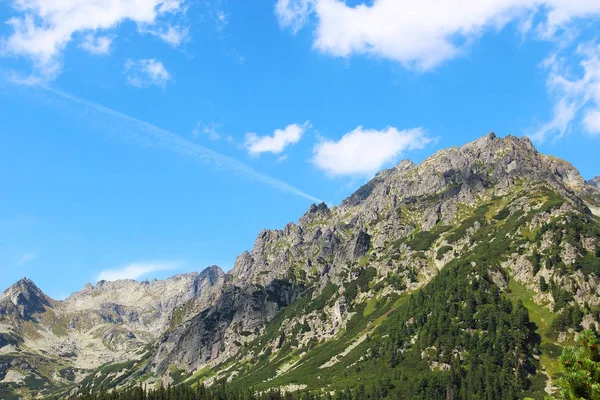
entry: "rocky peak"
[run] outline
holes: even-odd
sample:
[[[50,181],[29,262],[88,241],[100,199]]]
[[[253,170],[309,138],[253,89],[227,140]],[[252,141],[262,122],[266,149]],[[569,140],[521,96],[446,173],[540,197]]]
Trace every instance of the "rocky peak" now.
[[[23,319],[30,319],[35,314],[44,311],[46,306],[51,306],[51,299],[38,288],[32,280],[24,277],[6,290],[0,297],[0,315],[17,315]]]
[[[326,203],[322,202],[317,205],[313,203],[309,208],[309,210],[300,218],[299,223],[302,225],[309,224],[314,221],[327,218],[330,214],[330,210]]]
[[[600,190],[600,176],[596,176],[596,177],[588,181],[587,182],[588,185],[592,186],[597,189]]]
[[[454,187],[456,194],[460,194],[460,200],[467,203],[486,187],[495,187],[501,192],[521,181],[548,181],[558,186],[578,193],[585,188],[585,182],[577,170],[569,163],[551,156],[540,154],[528,138],[508,135],[503,138],[496,136],[493,132],[460,147],[452,147],[438,151],[417,166],[404,159],[397,167],[381,172],[341,203],[341,207],[353,207],[361,204],[375,210],[384,208],[389,197],[393,196],[398,202],[415,197],[440,194]]]
[[[208,267],[202,271],[200,273],[198,276],[198,280],[207,279],[209,284],[212,285],[210,286],[215,285],[218,280],[224,276],[224,272],[223,271],[220,267],[216,265],[213,265]]]

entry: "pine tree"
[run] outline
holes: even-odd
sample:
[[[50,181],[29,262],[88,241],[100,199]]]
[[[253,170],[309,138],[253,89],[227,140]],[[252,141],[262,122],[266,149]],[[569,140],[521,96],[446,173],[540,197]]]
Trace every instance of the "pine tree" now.
[[[591,330],[584,330],[579,337],[580,347],[568,347],[564,349],[559,360],[561,367],[563,371],[563,375],[557,380],[558,392],[554,397],[547,397],[547,400],[564,400],[579,399],[600,400],[600,345],[596,333]]]

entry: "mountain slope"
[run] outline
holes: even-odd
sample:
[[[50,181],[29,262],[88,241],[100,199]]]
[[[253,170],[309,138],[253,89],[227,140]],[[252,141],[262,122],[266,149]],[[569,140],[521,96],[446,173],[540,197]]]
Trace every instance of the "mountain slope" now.
[[[330,357],[350,356],[379,325],[387,312],[397,311],[397,301],[427,285],[445,265],[457,259],[473,258],[472,263],[498,269],[493,279],[511,301],[522,295],[510,291],[517,287],[526,292],[525,300],[536,297],[530,304],[544,314],[543,304],[560,309],[598,305],[597,285],[598,259],[596,253],[599,239],[598,222],[583,198],[592,190],[569,163],[538,153],[527,138],[498,138],[492,134],[464,146],[440,151],[417,166],[405,160],[393,169],[382,172],[337,207],[314,206],[295,224],[288,224],[282,231],[264,231],[259,234],[253,250],[239,256],[230,277],[232,287],[266,286],[281,280],[302,293],[299,300],[283,307],[270,323],[244,316],[238,320],[259,322],[259,332],[241,331],[232,323],[235,317],[220,321],[223,325],[215,337],[206,331],[202,334],[206,348],[221,347],[228,351],[213,354],[212,360],[193,357],[198,348],[183,345],[198,334],[184,325],[163,340],[149,370],[162,375],[166,367],[157,360],[168,358],[168,364],[191,374],[191,380],[226,378],[233,382],[268,387],[286,384],[315,387],[309,380],[323,375],[326,368],[313,368],[340,362],[322,357],[327,353],[318,342],[338,351]],[[558,344],[558,337],[545,336],[546,347]],[[540,291],[542,277],[551,288]],[[541,367],[553,368],[552,361],[546,360]],[[310,366],[303,374],[292,372],[302,370],[304,364]],[[537,328],[551,330],[540,321]]]
[[[171,302],[149,302],[157,314],[146,323],[138,310],[137,320],[127,317],[129,283],[106,283],[73,295],[65,303],[90,317],[106,311],[105,302],[122,318],[112,326],[132,326],[145,334],[145,348],[132,353],[123,350],[120,364],[105,365],[88,375],[82,374],[72,381],[81,389],[113,388],[129,382],[188,384],[225,380],[238,387],[343,390],[347,386],[368,385],[397,393],[399,398],[437,398],[481,396],[492,398],[515,398],[525,393],[538,398],[551,388],[551,378],[557,371],[556,359],[561,346],[572,341],[577,329],[599,323],[600,297],[598,286],[600,271],[600,190],[592,183],[586,183],[575,168],[565,161],[540,154],[527,138],[499,138],[492,134],[465,145],[439,151],[418,165],[405,161],[379,174],[336,207],[314,204],[300,220],[279,230],[260,232],[252,250],[239,256],[231,273],[215,276],[199,294],[175,296]]]
[[[82,291],[75,293],[63,301],[52,300],[47,296],[28,279],[23,279],[4,292],[0,298],[0,395],[3,386],[24,387],[20,394],[26,394],[27,388],[49,393],[62,388],[68,389],[101,366],[107,364],[141,359],[148,350],[146,346],[173,325],[174,311],[185,304],[187,312],[194,313],[205,308],[215,300],[223,279],[223,273],[219,267],[210,267],[202,272],[175,276],[164,281],[140,282],[129,280],[110,282],[100,281],[95,287],[89,284]],[[23,385],[28,378],[33,383]]]

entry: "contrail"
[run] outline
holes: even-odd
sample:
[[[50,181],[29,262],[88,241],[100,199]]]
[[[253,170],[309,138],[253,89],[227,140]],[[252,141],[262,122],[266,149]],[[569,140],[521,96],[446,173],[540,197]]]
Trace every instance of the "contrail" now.
[[[133,125],[137,129],[128,132],[128,135],[147,143],[164,148],[194,158],[211,161],[217,165],[245,175],[251,179],[265,184],[285,192],[291,193],[317,203],[322,202],[317,198],[308,194],[285,182],[257,171],[248,165],[235,159],[199,145],[181,136],[174,133],[107,107],[103,106],[51,87],[44,86],[44,89],[60,97],[109,116],[123,120]]]

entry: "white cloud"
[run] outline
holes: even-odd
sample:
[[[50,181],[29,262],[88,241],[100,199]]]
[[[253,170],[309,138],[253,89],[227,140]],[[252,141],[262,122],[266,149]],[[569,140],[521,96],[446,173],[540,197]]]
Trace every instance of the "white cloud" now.
[[[113,36],[96,36],[92,34],[87,34],[84,38],[79,47],[92,54],[97,55],[105,55],[110,53],[111,49],[111,45],[113,40]]]
[[[215,14],[215,19],[216,29],[218,32],[223,30],[228,25],[229,21],[228,15],[224,12],[221,10],[217,10]]]
[[[214,123],[210,123],[204,126],[199,120],[192,132],[194,138],[196,138],[200,135],[207,135],[210,140],[219,140],[221,136],[217,130],[220,126]]]
[[[273,136],[259,136],[255,133],[247,133],[245,139],[245,146],[251,155],[258,155],[265,152],[270,152],[276,154],[281,153],[287,146],[298,142],[306,130],[311,127],[308,121],[301,125],[297,124],[290,124],[283,129],[276,129]]]
[[[21,266],[28,263],[36,258],[37,258],[37,254],[33,253],[26,253],[24,254],[23,254],[18,258],[17,263],[18,266]]]
[[[189,28],[176,25],[173,25],[164,27],[160,28],[156,28],[140,27],[139,32],[150,34],[159,38],[166,43],[174,47],[179,47],[183,43],[187,42],[190,38],[189,32]]]
[[[350,6],[340,0],[277,0],[275,11],[281,25],[296,31],[305,25],[310,16],[314,15],[317,21],[313,46],[318,51],[338,57],[346,57],[356,54],[365,54],[395,60],[409,67],[420,69],[429,69],[457,56],[486,30],[500,29],[512,21],[519,21],[521,31],[533,28],[540,37],[548,39],[564,28],[576,18],[600,15],[600,0],[441,0],[421,1],[375,0],[369,5],[365,4]],[[541,22],[533,26],[534,16]]]
[[[118,269],[108,269],[100,272],[97,277],[97,281],[105,280],[106,281],[114,281],[124,279],[137,279],[150,273],[177,269],[181,267],[181,263],[177,262],[139,262],[137,263],[132,263]]]
[[[125,64],[125,73],[127,76],[127,81],[130,85],[141,88],[152,86],[158,86],[164,88],[166,84],[171,78],[170,74],[161,62],[153,58],[151,59],[141,59],[137,61],[127,60]]]
[[[278,0],[275,7],[276,12],[281,26],[286,27],[291,27],[295,34],[305,23],[312,10],[313,0]]]
[[[313,150],[314,154],[313,163],[320,169],[333,176],[371,176],[380,170],[387,164],[394,161],[405,151],[410,150],[421,149],[431,141],[421,128],[400,131],[393,127],[388,127],[380,131],[372,129],[364,129],[360,126],[350,132],[345,134],[339,141],[325,140],[315,146]]]
[[[591,109],[587,111],[585,115],[583,120],[584,126],[590,133],[596,134],[600,134],[600,109],[596,108],[597,109]]]
[[[2,39],[0,45],[0,53],[6,55],[25,56],[32,60],[36,74],[42,79],[52,79],[60,72],[62,65],[62,54],[69,43],[79,34],[94,34],[98,31],[106,31],[114,28],[120,23],[128,20],[138,24],[150,26],[160,18],[166,17],[182,9],[183,0],[67,0],[9,0],[16,14],[5,22],[12,28],[12,33]]]
[[[573,74],[567,59],[554,54],[544,61],[543,66],[550,70],[547,86],[550,92],[556,99],[552,119],[537,129],[535,133],[531,135],[533,139],[541,141],[551,138],[561,138],[568,132],[578,115],[582,115],[583,128],[591,134],[600,134],[600,46],[594,43],[586,43],[578,46],[574,59],[579,59],[579,69],[583,72],[579,76]]]

